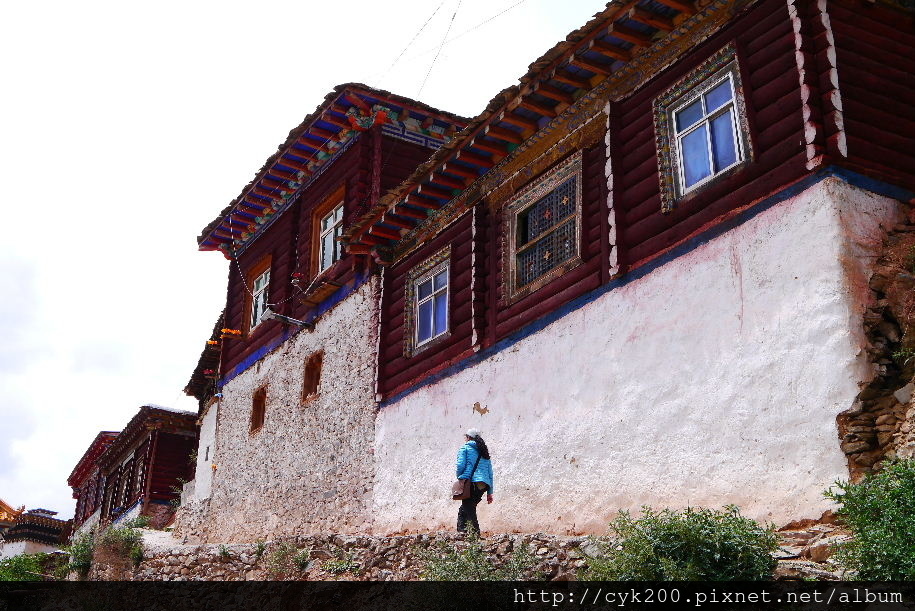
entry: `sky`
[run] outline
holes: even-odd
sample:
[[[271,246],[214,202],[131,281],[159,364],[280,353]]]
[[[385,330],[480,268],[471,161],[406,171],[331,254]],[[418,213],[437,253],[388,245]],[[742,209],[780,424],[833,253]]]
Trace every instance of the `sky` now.
[[[224,302],[229,263],[218,253],[197,251],[197,234],[238,194],[288,134],[339,83],[358,81],[468,117],[477,116],[496,93],[518,81],[532,62],[606,6],[606,0],[394,0],[387,2],[222,1],[168,0],[153,3],[51,0],[44,2],[7,2],[0,10],[0,183],[3,193],[0,205],[6,223],[0,246],[0,442],[0,498],[12,505],[52,509],[69,519],[75,506],[66,479],[99,430],[120,430],[143,404],[153,403],[196,412],[196,401],[182,393]]]

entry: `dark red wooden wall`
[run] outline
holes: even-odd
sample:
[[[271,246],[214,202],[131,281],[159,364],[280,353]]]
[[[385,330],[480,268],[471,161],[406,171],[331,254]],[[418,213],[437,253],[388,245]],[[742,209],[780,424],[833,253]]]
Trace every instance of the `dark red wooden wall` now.
[[[183,483],[193,478],[194,465],[190,460],[192,451],[197,448],[197,436],[187,436],[157,431],[153,435],[158,435],[158,439],[155,443],[155,451],[152,461],[152,467],[147,476],[150,480],[150,500],[169,501],[179,497],[181,493],[174,489],[180,488]]]
[[[614,138],[614,196],[621,261],[631,269],[659,255],[725,214],[752,203],[805,174],[806,153],[803,142],[800,88],[794,53],[794,39],[785,1],[766,0],[695,50],[629,98],[616,105],[619,129]],[[679,200],[671,213],[662,215],[652,104],[654,99],[731,41],[735,41],[747,108],[754,161]]]
[[[877,3],[871,6],[850,0],[833,0],[827,6],[836,46],[837,69],[847,143],[848,163],[838,162],[854,170],[915,190],[915,64],[915,18]]]

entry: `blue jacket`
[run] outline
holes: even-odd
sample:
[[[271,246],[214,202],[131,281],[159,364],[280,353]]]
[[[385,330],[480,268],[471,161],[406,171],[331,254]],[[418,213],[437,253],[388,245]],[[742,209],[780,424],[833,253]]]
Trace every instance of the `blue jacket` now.
[[[459,450],[457,454],[456,469],[457,479],[468,479],[470,476],[479,455],[475,441],[467,441]],[[491,460],[481,458],[473,474],[472,482],[485,482],[489,487],[488,494],[494,494],[493,475]]]

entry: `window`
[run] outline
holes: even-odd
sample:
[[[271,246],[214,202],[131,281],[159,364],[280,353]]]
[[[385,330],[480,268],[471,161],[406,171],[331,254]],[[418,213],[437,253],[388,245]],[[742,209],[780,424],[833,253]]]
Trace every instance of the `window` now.
[[[451,249],[449,245],[413,269],[408,274],[405,291],[404,310],[405,321],[404,326],[405,356],[410,356],[444,338],[449,336],[450,262]]]
[[[269,269],[256,277],[251,288],[252,292],[252,301],[250,327],[252,329],[263,320],[263,317],[268,307],[268,291],[270,275]]]
[[[321,219],[320,228],[320,262],[319,271],[323,271],[331,266],[341,258],[341,243],[336,239],[341,236],[343,225],[343,203],[340,203],[328,214]]]
[[[507,286],[506,295],[511,301],[530,293],[580,263],[581,169],[581,155],[578,154],[550,172],[532,185],[523,190],[507,209],[507,221],[509,225],[510,245],[506,252]]]
[[[655,101],[655,121],[661,182],[662,210],[666,213],[673,208],[675,201],[739,166],[749,158],[748,133],[740,77],[733,45],[729,45],[687,76]]]
[[[257,432],[263,425],[265,418],[265,413],[267,394],[267,388],[263,387],[254,392],[253,397],[249,433]]]
[[[419,346],[446,333],[448,324],[448,278],[449,270],[447,262],[416,281],[415,287],[416,309],[416,322],[415,335],[416,345]]]
[[[302,401],[304,402],[317,396],[319,387],[321,371],[323,362],[323,352],[320,351],[313,354],[307,359],[304,371],[303,387],[302,394]]]

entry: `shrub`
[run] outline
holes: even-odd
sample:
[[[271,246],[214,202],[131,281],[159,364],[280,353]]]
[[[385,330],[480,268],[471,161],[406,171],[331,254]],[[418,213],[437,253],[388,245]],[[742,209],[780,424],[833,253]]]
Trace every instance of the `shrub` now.
[[[305,570],[310,560],[311,551],[306,548],[301,550],[297,548],[289,542],[284,542],[279,544],[269,556],[267,570],[271,577],[275,579],[281,579]]]
[[[326,571],[332,574],[337,575],[348,573],[358,574],[361,568],[358,562],[354,561],[354,552],[345,552],[341,549],[337,549],[335,553],[337,557],[334,559],[328,560],[322,563],[322,568]]]
[[[144,521],[145,515],[125,522],[123,526],[111,526],[101,536],[100,545],[121,557],[129,560],[136,566],[142,562],[144,555],[142,543],[142,534],[138,529],[144,524],[149,525],[148,517]]]
[[[420,578],[428,581],[515,581],[522,580],[535,564],[535,558],[526,544],[516,547],[500,567],[496,565],[484,549],[483,542],[474,530],[469,529],[466,549],[460,549],[455,544],[442,541],[431,548],[419,553],[421,560],[426,564]]]
[[[38,554],[21,554],[0,560],[0,581],[43,581],[43,566],[47,559],[47,554],[40,553]]]
[[[838,547],[835,558],[845,566],[856,571],[859,578],[869,580],[915,580],[915,471],[915,458],[885,464],[880,472],[866,476],[859,484],[839,482],[824,494],[841,505],[838,514],[854,533],[854,539]]]
[[[80,533],[71,540],[71,544],[66,550],[69,554],[69,562],[68,569],[77,573],[83,579],[87,576],[92,564],[96,542],[96,533],[94,527],[93,529]]]
[[[580,577],[586,580],[637,580],[656,581],[679,580],[705,580],[710,581],[770,579],[777,561],[769,554],[777,548],[777,539],[771,526],[764,527],[752,520],[741,516],[737,507],[729,506],[722,510],[688,508],[680,512],[667,509],[657,512],[645,506],[641,518],[634,519],[626,512],[620,512],[610,526],[611,535],[616,541],[615,545],[599,544],[603,552],[598,556],[589,558],[589,568]]]

